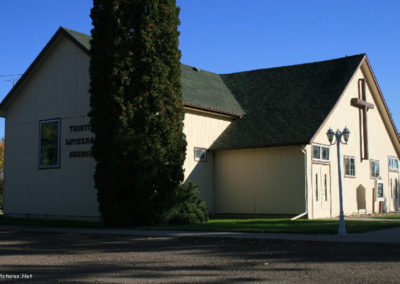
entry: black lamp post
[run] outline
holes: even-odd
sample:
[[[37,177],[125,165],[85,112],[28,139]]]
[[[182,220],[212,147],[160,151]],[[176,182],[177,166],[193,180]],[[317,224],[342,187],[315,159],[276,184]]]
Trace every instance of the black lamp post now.
[[[350,132],[348,128],[346,126],[343,131],[337,130],[336,133],[331,129],[330,128],[326,134],[331,145],[334,145],[336,142],[337,148],[338,170],[339,190],[340,211],[339,222],[338,234],[341,235],[345,235],[346,233],[344,216],[343,207],[342,181],[341,171],[340,152],[340,143],[347,144],[349,137]],[[333,139],[335,135],[336,140],[334,143]],[[342,135],[344,139],[344,142],[342,142]]]

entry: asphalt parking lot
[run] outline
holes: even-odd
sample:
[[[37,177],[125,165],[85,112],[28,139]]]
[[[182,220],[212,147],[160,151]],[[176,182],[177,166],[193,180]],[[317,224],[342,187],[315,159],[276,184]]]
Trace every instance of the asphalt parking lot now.
[[[262,240],[154,237],[65,233],[27,232],[12,230],[0,230],[0,282],[9,283],[31,282],[38,283],[185,283],[217,283],[266,282],[289,283],[297,282],[316,283],[400,283],[400,245],[380,244],[358,244]]]

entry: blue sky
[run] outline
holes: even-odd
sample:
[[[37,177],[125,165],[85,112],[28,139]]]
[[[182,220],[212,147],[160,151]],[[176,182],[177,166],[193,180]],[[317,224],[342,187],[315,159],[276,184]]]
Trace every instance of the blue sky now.
[[[319,61],[356,54],[367,53],[369,59],[396,125],[400,128],[400,86],[399,82],[400,48],[400,1],[396,0],[371,1],[309,0],[178,0],[178,4],[181,8],[180,45],[183,63],[218,73],[225,73]],[[12,89],[13,81],[19,76],[4,76],[24,73],[28,67],[58,28],[63,26],[89,34],[92,27],[89,15],[92,4],[92,0],[0,0],[0,100]],[[0,137],[4,135],[4,119],[0,119]]]

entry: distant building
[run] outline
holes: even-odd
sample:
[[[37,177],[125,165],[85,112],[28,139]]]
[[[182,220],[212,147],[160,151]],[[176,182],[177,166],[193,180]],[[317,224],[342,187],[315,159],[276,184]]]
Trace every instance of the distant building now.
[[[320,62],[221,75],[182,65],[183,98],[185,109],[184,131],[187,139],[187,150],[185,164],[185,180],[192,180],[199,185],[200,194],[212,214],[282,214],[295,216],[304,212],[311,218],[333,217],[339,215],[337,157],[336,146],[330,146],[326,134],[329,128],[342,130],[346,125],[351,131],[348,144],[342,146],[343,189],[345,214],[399,211],[399,162],[400,146],[398,134],[366,55],[362,54]],[[90,36],[61,27],[0,105],[0,115],[6,118],[4,213],[13,216],[46,216],[64,218],[99,218],[99,212],[93,178],[95,162],[91,155],[92,135],[89,124],[89,62]]]

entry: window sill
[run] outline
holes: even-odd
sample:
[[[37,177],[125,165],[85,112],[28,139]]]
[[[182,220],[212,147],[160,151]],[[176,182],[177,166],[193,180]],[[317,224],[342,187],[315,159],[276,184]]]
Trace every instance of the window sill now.
[[[343,176],[346,178],[356,178],[356,176],[346,175]]]
[[[315,164],[322,164],[329,165],[330,163],[330,161],[318,160],[312,160],[312,163]]]
[[[38,168],[39,170],[54,169],[60,169],[60,166],[39,166]]]

